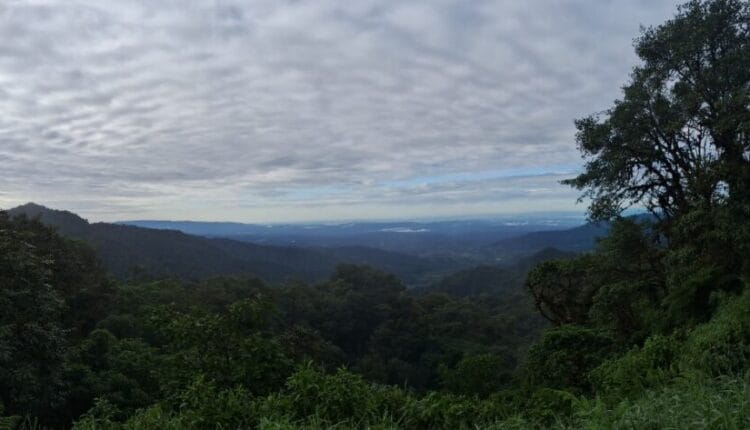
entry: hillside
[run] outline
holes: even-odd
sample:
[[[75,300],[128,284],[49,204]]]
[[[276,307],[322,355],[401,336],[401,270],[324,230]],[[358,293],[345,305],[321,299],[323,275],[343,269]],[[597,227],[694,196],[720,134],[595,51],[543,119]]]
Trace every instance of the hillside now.
[[[606,236],[610,226],[604,223],[588,223],[581,226],[566,230],[530,232],[519,236],[499,240],[487,248],[493,252],[501,255],[518,254],[531,254],[547,248],[556,248],[563,251],[576,252],[582,252],[590,250],[594,247],[597,238]]]
[[[219,222],[163,221],[135,220],[117,223],[157,229],[176,230],[192,235],[223,238],[266,245],[314,247],[337,247],[362,246],[396,252],[425,256],[438,254],[456,256],[470,255],[475,249],[497,241],[531,232],[567,229],[580,225],[580,219],[565,213],[550,213],[543,216],[531,214],[493,219],[411,222],[372,222],[285,224],[273,224],[267,225]]]
[[[521,258],[513,263],[501,266],[497,265],[480,265],[476,267],[460,270],[444,277],[428,286],[419,289],[419,293],[443,293],[459,297],[473,296],[484,294],[498,296],[514,295],[519,296],[527,296],[523,284],[529,271],[537,264],[544,261],[574,257],[576,253],[561,251],[554,248],[546,248],[529,256]]]
[[[449,260],[429,259],[364,247],[320,248],[307,248],[261,245],[225,239],[215,239],[195,236],[172,230],[158,230],[118,224],[102,223],[91,223],[71,212],[55,210],[31,203],[7,211],[12,216],[25,215],[32,218],[38,217],[43,223],[55,227],[61,235],[82,240],[92,245],[106,268],[117,277],[123,279],[133,276],[154,277],[173,276],[190,279],[200,279],[220,275],[249,274],[274,282],[286,279],[319,280],[329,275],[339,263],[367,264],[398,275],[406,282],[415,282],[420,276],[435,271],[446,271],[455,268]]]

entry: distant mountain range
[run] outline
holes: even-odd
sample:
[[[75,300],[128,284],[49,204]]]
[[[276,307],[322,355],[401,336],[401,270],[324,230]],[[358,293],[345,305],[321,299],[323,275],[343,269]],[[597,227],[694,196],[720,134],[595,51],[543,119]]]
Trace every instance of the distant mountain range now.
[[[596,237],[606,234],[608,226],[591,224],[564,229],[559,222],[536,220],[532,222],[516,221],[449,221],[425,223],[361,223],[263,226],[249,224],[157,221],[134,221],[126,223],[91,223],[71,212],[55,210],[31,203],[7,211],[13,216],[26,215],[56,228],[62,235],[88,242],[95,249],[106,268],[118,278],[125,279],[129,277],[152,278],[170,276],[192,279],[198,279],[221,275],[250,274],[271,282],[279,282],[291,279],[315,281],[328,277],[338,263],[366,264],[397,276],[409,285],[432,285],[454,272],[476,270],[455,275],[457,280],[498,280],[518,277],[519,269],[509,273],[499,265],[523,264],[523,259],[548,248],[546,258],[553,258],[561,253],[582,252],[592,248]],[[438,290],[452,291],[456,288],[448,278]],[[466,288],[479,290],[493,287],[477,284]]]
[[[255,236],[259,237],[312,236],[341,237],[364,234],[383,233],[410,233],[414,234],[425,233],[441,234],[447,236],[458,236],[474,232],[495,232],[501,235],[515,234],[532,231],[565,229],[582,224],[580,217],[564,216],[537,217],[532,219],[510,218],[491,220],[468,220],[417,222],[371,222],[284,224],[252,224],[229,222],[167,221],[151,220],[120,221],[116,223],[156,229],[178,230],[190,234],[205,236]]]
[[[493,243],[491,246],[494,250],[510,254],[531,254],[545,248],[549,248],[553,247],[563,251],[576,252],[582,252],[590,250],[594,247],[597,238],[606,236],[609,230],[609,224],[603,222],[599,223],[588,223],[580,226],[565,230],[551,231],[540,231],[527,233],[514,237],[506,238]]]
[[[267,225],[215,222],[168,221],[152,221],[146,220],[121,222],[121,224],[160,229],[177,230],[189,234],[210,237],[221,237],[246,242],[281,246],[330,247],[362,246],[422,256],[447,255],[454,257],[469,256],[479,247],[504,239],[518,236],[525,233],[565,229],[580,225],[582,219],[566,214],[551,214],[547,217],[511,218],[492,220],[468,220],[421,222],[373,222],[297,224],[283,224]]]
[[[260,245],[225,239],[200,237],[173,230],[158,230],[127,225],[104,223],[91,223],[71,212],[55,210],[31,203],[9,210],[11,216],[25,215],[34,218],[38,217],[43,223],[54,227],[64,236],[83,240],[91,244],[108,270],[120,278],[145,275],[151,277],[173,276],[196,279],[229,274],[251,274],[273,282],[294,279],[313,281],[328,277],[338,263],[367,264],[399,276],[407,283],[416,282],[419,276],[435,271],[447,272],[462,267],[454,262],[424,258],[358,246],[334,248],[309,248]]]

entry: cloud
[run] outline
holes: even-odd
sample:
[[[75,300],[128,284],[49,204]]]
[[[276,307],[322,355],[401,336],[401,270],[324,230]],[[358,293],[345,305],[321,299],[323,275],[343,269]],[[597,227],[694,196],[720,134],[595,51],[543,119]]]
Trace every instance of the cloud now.
[[[0,207],[31,200],[81,212],[93,219],[148,217],[258,221],[378,217],[402,214],[414,217],[423,214],[572,208],[576,194],[557,185],[559,165],[570,175],[581,165],[574,145],[572,119],[610,106],[636,60],[630,47],[640,24],[658,24],[674,13],[675,1],[532,0],[523,2],[427,0],[419,2],[385,1],[173,0],[103,1],[9,1],[0,5]],[[478,180],[457,176],[479,172],[511,172],[520,169],[550,173]],[[417,178],[433,178],[418,186],[393,186]]]

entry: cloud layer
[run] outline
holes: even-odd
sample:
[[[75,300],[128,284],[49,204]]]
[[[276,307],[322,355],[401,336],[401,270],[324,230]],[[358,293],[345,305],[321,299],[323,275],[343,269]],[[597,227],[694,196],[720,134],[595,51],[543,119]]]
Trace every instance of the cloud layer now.
[[[98,220],[153,217],[255,221],[406,217],[561,209],[572,209],[577,194],[556,184],[581,165],[573,140],[573,118],[609,107],[636,61],[631,46],[640,24],[658,24],[672,15],[676,2],[664,0],[403,1],[261,0],[7,1],[0,4],[0,208],[31,200],[76,211]]]

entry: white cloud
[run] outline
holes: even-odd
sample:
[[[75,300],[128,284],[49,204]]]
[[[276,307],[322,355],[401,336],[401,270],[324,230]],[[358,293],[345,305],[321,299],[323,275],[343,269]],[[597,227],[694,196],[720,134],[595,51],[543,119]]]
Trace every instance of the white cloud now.
[[[532,1],[294,1],[156,0],[124,1],[8,1],[0,6],[0,207],[32,200],[77,211],[97,220],[148,216],[255,221],[305,219],[382,217],[396,212],[408,215],[570,208],[576,194],[556,184],[559,174],[478,181],[433,181],[420,188],[389,187],[390,181],[473,172],[533,169],[539,173],[558,165],[573,170],[580,164],[573,140],[572,119],[610,106],[635,61],[631,45],[640,24],[658,24],[674,13],[675,1],[536,0]]]

